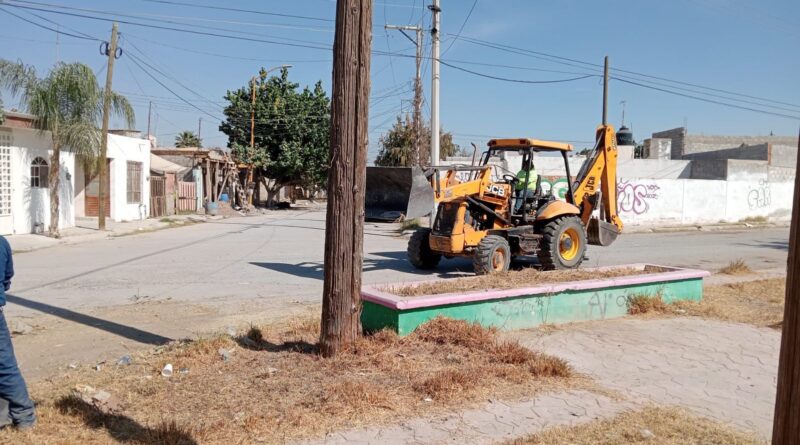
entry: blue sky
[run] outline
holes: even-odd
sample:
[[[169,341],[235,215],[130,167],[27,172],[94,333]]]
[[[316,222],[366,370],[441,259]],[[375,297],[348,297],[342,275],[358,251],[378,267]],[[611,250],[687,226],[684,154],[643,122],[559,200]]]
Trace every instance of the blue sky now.
[[[606,54],[615,68],[778,101],[782,104],[707,90],[701,91],[726,97],[701,96],[708,99],[800,117],[799,59],[796,52],[800,41],[800,2],[787,0],[576,1],[479,0],[463,31],[464,37],[601,65]],[[259,68],[291,63],[291,79],[304,85],[320,80],[330,90],[331,50],[327,50],[189,34],[120,23],[124,53],[115,67],[114,89],[127,95],[135,103],[138,129],[146,130],[148,102],[155,104],[152,125],[161,145],[171,145],[177,132],[197,129],[200,117],[205,146],[225,146],[227,139],[216,130],[226,90],[242,87]],[[575,142],[577,146],[586,146],[601,118],[602,85],[599,77],[554,84],[528,84],[493,80],[442,66],[441,123],[463,147],[474,141],[481,146],[492,136],[526,136]],[[330,47],[333,41],[334,0],[255,1],[249,0],[222,2],[182,0],[198,5],[213,5],[281,14],[271,15],[207,9],[143,0],[37,0],[40,4],[24,3],[37,8],[193,30],[306,46]],[[620,125],[622,100],[626,102],[626,121],[639,141],[652,132],[688,124],[690,133],[796,135],[800,120],[740,110],[614,81],[610,89],[609,111],[612,123]],[[403,55],[375,55],[372,60],[371,158],[381,133],[388,129],[397,113],[411,110],[413,59],[414,46],[397,31],[384,31],[383,24],[430,24],[430,12],[423,6],[431,0],[380,0],[375,2],[373,50]],[[518,80],[558,80],[599,73],[598,68],[576,62],[554,63],[553,59],[519,51],[507,52],[455,38],[475,0],[442,0],[443,60],[483,74]],[[105,73],[97,42],[61,35],[57,48],[55,34],[0,11],[0,57],[34,65],[43,74],[56,60],[84,62],[95,69],[103,81]],[[104,38],[110,33],[110,22],[2,6],[6,10],[43,25]],[[159,70],[150,73],[192,105],[188,105],[141,71],[134,61],[138,49],[145,54],[139,57]],[[423,70],[427,111],[430,64],[426,62]],[[637,81],[661,88],[664,81],[639,77]],[[692,86],[668,84],[670,91],[699,96],[696,92],[673,89]],[[87,11],[57,9],[54,4]],[[8,109],[17,103],[5,96]],[[313,20],[284,15],[296,15],[317,18]]]

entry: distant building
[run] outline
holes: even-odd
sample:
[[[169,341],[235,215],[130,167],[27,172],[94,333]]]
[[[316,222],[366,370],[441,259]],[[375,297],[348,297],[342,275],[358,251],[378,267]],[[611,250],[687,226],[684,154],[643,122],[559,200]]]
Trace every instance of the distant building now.
[[[738,136],[694,135],[688,134],[685,127],[653,133],[651,139],[645,141],[645,152],[649,152],[649,159],[691,160],[691,179],[736,179],[743,175],[749,177],[753,175],[762,176],[771,180],[786,180],[794,177],[796,170],[798,138],[789,136]]]

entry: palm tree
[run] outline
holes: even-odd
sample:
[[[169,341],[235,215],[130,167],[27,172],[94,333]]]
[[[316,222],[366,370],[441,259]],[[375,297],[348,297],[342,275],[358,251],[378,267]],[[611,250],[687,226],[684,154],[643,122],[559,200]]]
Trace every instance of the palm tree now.
[[[189,147],[193,147],[202,148],[202,140],[195,134],[191,131],[184,131],[175,136],[175,146],[178,148]]]
[[[21,103],[27,112],[36,116],[35,127],[43,133],[49,131],[52,141],[52,151],[49,174],[50,204],[50,236],[59,237],[59,178],[61,149],[68,149],[92,171],[96,168],[101,140],[101,131],[97,126],[102,116],[104,89],[100,87],[91,68],[81,63],[57,63],[45,78],[37,78],[34,68],[0,58],[0,86],[8,89],[12,96],[21,95]],[[111,113],[122,118],[129,128],[134,126],[135,119],[133,108],[124,96],[111,92]]]

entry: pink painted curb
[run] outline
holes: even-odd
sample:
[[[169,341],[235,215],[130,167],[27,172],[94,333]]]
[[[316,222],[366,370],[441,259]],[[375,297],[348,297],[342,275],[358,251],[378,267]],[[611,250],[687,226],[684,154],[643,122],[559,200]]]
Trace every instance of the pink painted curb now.
[[[639,263],[619,266],[582,269],[601,271],[620,268],[631,268],[641,270],[649,267],[663,270],[659,272],[631,276],[548,284],[541,285],[534,287],[499,290],[491,290],[418,296],[414,297],[402,297],[383,290],[392,286],[397,287],[413,286],[434,281],[430,280],[410,283],[394,283],[362,287],[361,296],[363,301],[367,301],[397,310],[402,310],[509,298],[530,295],[544,295],[573,290],[582,290],[670,281],[674,281],[703,278],[711,274],[707,271]]]

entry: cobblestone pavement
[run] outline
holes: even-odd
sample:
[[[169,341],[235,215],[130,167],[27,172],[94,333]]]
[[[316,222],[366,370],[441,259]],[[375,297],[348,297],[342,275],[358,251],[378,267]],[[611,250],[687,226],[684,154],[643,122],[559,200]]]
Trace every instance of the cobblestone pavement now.
[[[780,332],[773,329],[690,317],[647,320],[631,318],[576,324],[546,335],[531,331],[518,335],[525,345],[567,359],[578,371],[588,373],[602,386],[619,391],[633,400],[684,406],[699,414],[752,431],[765,438],[770,437],[777,379],[777,368],[780,344]]]
[[[432,418],[421,418],[386,427],[374,427],[367,429],[332,433],[323,439],[307,442],[307,445],[336,445],[340,444],[357,445],[380,444],[435,444],[456,443],[460,445],[475,444],[484,444],[516,438],[530,434],[552,425],[575,424],[612,416],[634,406],[629,402],[618,402],[603,396],[584,391],[570,391],[559,393],[542,395],[532,400],[514,403],[493,401],[480,408]]]
[[[568,360],[577,371],[590,375],[600,386],[616,391],[626,399],[618,401],[588,391],[573,391],[545,394],[528,401],[510,403],[492,402],[480,408],[438,417],[416,419],[388,426],[333,433],[309,444],[485,444],[528,435],[552,425],[569,425],[612,416],[624,410],[651,404],[682,406],[698,414],[756,433],[766,439],[771,433],[780,333],[770,329],[687,317],[683,318],[647,319],[629,318],[567,325],[548,333],[534,330],[510,334],[527,346]]]

